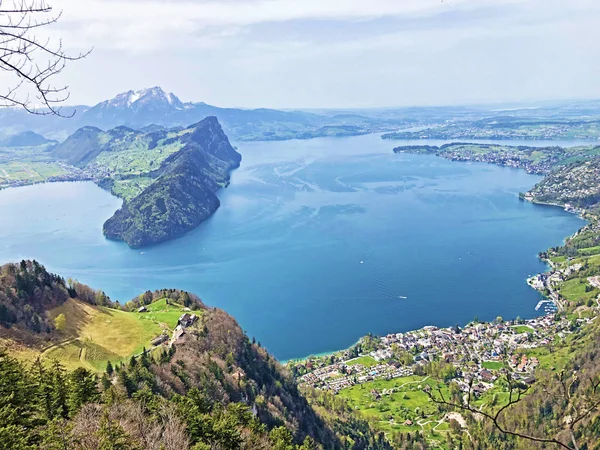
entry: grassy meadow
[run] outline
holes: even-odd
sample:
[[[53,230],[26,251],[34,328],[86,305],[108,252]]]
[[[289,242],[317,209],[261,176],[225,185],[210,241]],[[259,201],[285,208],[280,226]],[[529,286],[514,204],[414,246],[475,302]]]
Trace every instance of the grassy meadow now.
[[[388,380],[375,380],[341,390],[338,395],[348,400],[351,406],[363,416],[373,422],[377,428],[385,432],[397,431],[402,432],[409,432],[422,431],[430,441],[438,441],[441,446],[445,441],[445,433],[448,429],[448,424],[443,421],[444,414],[439,412],[438,407],[423,390],[427,384],[435,388],[440,387],[445,396],[449,395],[448,387],[427,377],[417,376],[411,376]],[[376,398],[374,391],[381,397]]]
[[[83,367],[95,371],[103,371],[108,361],[115,363],[128,360],[132,355],[140,354],[144,348],[148,349],[152,347],[151,342],[154,338],[164,333],[170,334],[175,327],[182,312],[182,306],[171,302],[168,305],[166,299],[161,299],[147,306],[148,313],[128,312],[90,305],[75,299],[70,299],[62,305],[50,311],[50,317],[54,318],[63,313],[67,321],[65,327],[61,332],[63,338],[59,343],[40,350],[23,347],[10,352],[20,359],[30,361],[40,356],[48,360],[58,360],[69,369]],[[3,347],[14,343],[0,343]]]

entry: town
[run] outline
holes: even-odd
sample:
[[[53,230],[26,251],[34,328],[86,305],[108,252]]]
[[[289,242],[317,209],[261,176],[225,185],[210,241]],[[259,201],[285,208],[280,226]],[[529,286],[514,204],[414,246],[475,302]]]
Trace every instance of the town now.
[[[526,356],[526,350],[553,345],[556,339],[563,340],[572,330],[572,322],[557,314],[549,314],[538,318],[504,322],[500,317],[491,323],[473,322],[464,327],[439,328],[434,326],[428,326],[418,330],[404,333],[389,334],[380,338],[369,338],[370,343],[376,342],[374,349],[355,358],[351,349],[326,357],[314,358],[294,363],[294,370],[298,373],[307,372],[299,377],[300,384],[337,393],[344,388],[378,379],[390,379],[423,373],[423,367],[432,362],[443,362],[456,368],[453,377],[463,391],[471,390],[477,397],[492,388],[499,375],[510,373],[512,378],[529,384],[535,382],[535,370],[539,363],[538,358]],[[578,319],[579,327],[591,319]],[[361,363],[371,360],[372,364]],[[356,346],[364,342],[364,337]]]

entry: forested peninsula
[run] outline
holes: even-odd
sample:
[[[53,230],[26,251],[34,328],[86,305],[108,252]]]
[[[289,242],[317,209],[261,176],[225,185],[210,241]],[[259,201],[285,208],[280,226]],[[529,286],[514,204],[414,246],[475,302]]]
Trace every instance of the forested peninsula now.
[[[124,241],[134,248],[155,244],[178,237],[196,227],[216,211],[220,204],[215,192],[229,183],[229,174],[232,169],[239,167],[241,156],[232,146],[215,117],[208,117],[200,122],[182,129],[163,130],[144,132],[125,127],[118,127],[106,132],[94,127],[81,128],[50,152],[53,157],[80,170],[83,175],[124,200],[123,206],[104,224],[103,230],[106,238]]]

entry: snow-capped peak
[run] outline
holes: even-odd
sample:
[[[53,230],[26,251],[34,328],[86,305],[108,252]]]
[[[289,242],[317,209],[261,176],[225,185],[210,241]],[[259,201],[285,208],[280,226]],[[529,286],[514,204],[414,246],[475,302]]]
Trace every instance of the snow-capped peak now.
[[[129,106],[136,101],[141,97],[141,95],[138,90],[138,92],[136,92],[130,91],[128,97],[127,106]]]
[[[145,105],[151,105],[154,107],[173,107],[176,109],[184,109],[183,103],[172,93],[165,93],[160,87],[156,86],[155,87],[143,89],[136,91],[131,90],[120,94],[111,100],[102,103],[101,105],[105,107],[137,109]]]

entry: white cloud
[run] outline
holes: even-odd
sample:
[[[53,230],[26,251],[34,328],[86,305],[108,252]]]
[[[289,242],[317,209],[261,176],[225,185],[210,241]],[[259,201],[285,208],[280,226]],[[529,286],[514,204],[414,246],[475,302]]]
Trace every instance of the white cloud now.
[[[88,60],[73,65],[64,72],[75,102],[95,102],[131,88],[160,85],[186,99],[235,106],[316,107],[459,103],[595,95],[600,95],[600,63],[594,57],[600,53],[600,33],[596,25],[600,17],[599,0],[410,0],[215,0],[211,1],[73,0],[50,0],[64,15],[52,32],[72,48],[96,48]]]
[[[220,43],[225,39],[239,33],[242,28],[259,24],[283,22],[295,20],[340,21],[351,21],[390,17],[415,18],[457,11],[465,11],[503,4],[518,3],[520,0],[373,0],[369,2],[362,0],[300,0],[190,1],[184,0],[167,2],[127,0],[123,1],[105,0],[55,0],[52,6],[64,12],[57,33],[72,34],[79,37],[70,41],[82,46],[94,45],[98,47],[153,51],[158,48],[207,46]]]

